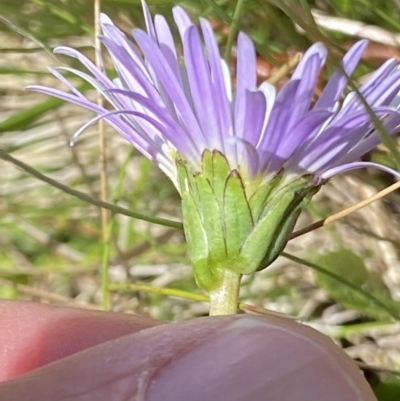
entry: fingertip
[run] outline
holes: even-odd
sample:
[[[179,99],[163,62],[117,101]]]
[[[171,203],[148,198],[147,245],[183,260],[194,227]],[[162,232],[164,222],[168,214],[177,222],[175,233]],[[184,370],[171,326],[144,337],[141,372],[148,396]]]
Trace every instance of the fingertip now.
[[[103,342],[162,323],[137,316],[65,307],[56,307],[37,303],[29,302],[0,300],[0,345],[0,381],[7,380],[56,360]]]

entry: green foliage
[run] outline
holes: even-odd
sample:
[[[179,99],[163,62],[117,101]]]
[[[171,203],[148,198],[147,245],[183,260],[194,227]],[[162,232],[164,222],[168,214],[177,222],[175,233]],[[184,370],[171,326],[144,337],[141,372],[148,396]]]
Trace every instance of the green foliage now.
[[[379,401],[394,401],[400,399],[400,376],[388,373],[383,373],[373,379],[371,385],[374,392]]]
[[[326,292],[332,298],[347,308],[355,310],[359,312],[363,315],[378,319],[386,319],[390,318],[394,315],[400,317],[400,303],[393,301],[390,296],[389,292],[378,274],[373,274],[366,269],[363,259],[350,250],[343,248],[338,250],[323,254],[316,257],[316,264],[323,267],[325,270],[343,278],[355,287],[360,288],[366,293],[378,300],[384,308],[377,308],[376,303],[371,298],[359,293],[344,285],[338,285],[338,281],[327,275],[322,271],[317,271],[316,276],[319,284]]]

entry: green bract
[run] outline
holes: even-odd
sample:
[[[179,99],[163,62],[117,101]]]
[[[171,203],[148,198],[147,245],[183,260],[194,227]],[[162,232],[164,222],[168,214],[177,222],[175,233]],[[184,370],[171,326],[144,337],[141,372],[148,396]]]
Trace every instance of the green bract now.
[[[186,237],[191,250],[191,256],[197,285],[208,291],[212,291],[221,285],[224,268],[239,274],[249,274],[266,267],[276,259],[285,246],[301,211],[320,188],[307,177],[303,177],[283,186],[283,173],[279,174],[269,182],[254,188],[254,180],[248,185],[237,170],[232,171],[223,153],[205,150],[202,157],[202,172],[195,171],[183,160],[178,158],[176,162],[182,199],[183,219]]]

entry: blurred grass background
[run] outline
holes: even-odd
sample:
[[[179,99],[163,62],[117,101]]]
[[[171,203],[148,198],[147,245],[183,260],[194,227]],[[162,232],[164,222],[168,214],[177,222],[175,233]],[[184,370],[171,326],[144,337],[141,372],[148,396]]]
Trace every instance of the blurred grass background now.
[[[207,314],[207,304],[196,299],[197,289],[193,279],[183,234],[180,230],[159,226],[118,214],[110,216],[110,245],[104,250],[99,209],[59,190],[26,173],[12,163],[0,160],[0,297],[29,300],[99,309],[102,302],[101,270],[102,260],[109,255],[110,305],[113,311],[144,314],[157,319],[180,320]],[[397,191],[352,215],[331,225],[297,238],[288,244],[287,253],[266,270],[244,278],[241,293],[241,301],[261,310],[268,309],[296,317],[329,335],[342,345],[352,357],[378,369],[366,369],[366,373],[381,401],[400,399],[399,376],[389,371],[400,371],[400,205],[400,195]],[[93,57],[94,14],[92,1],[5,0],[0,3],[0,149],[63,184],[95,197],[99,197],[99,146],[96,126],[86,132],[72,148],[68,144],[73,133],[93,116],[77,107],[24,90],[25,85],[36,83],[59,86],[45,67],[66,64],[81,68],[74,60],[54,57],[51,50],[58,45],[69,45]],[[250,34],[255,41],[259,57],[258,70],[260,82],[267,79],[298,51],[303,51],[316,40],[323,40],[332,52],[318,92],[337,63],[338,57],[359,38],[369,38],[371,42],[354,77],[357,84],[390,57],[400,59],[400,1],[334,0],[246,0],[238,28]],[[180,221],[180,199],[173,186],[160,171],[106,126],[108,200],[134,212]],[[298,227],[302,227],[373,195],[394,182],[392,176],[372,171],[362,171],[335,178],[325,186],[299,220]],[[194,17],[205,16],[213,22],[222,50],[226,45],[236,0],[187,0],[180,2],[148,0],[151,10],[171,17],[171,7],[179,3]],[[135,26],[144,26],[139,0],[101,0],[101,7],[126,34]],[[395,167],[392,149],[381,146],[365,158]],[[87,96],[95,98],[96,94],[84,86]],[[182,291],[191,292],[194,299],[186,299]],[[235,51],[233,47],[232,71]]]

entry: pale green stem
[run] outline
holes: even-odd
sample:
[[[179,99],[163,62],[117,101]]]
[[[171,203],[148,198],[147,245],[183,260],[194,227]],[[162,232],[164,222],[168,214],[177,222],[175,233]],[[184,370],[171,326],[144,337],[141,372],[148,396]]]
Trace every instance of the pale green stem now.
[[[227,315],[236,314],[238,309],[238,300],[241,276],[241,275],[232,271],[225,269],[223,273],[222,284],[215,290],[209,292],[210,302],[210,316],[221,315]]]

